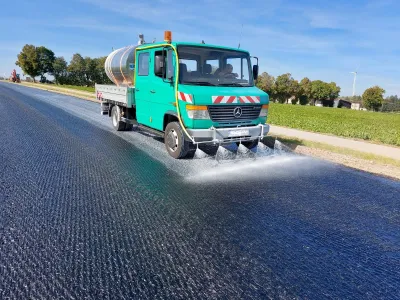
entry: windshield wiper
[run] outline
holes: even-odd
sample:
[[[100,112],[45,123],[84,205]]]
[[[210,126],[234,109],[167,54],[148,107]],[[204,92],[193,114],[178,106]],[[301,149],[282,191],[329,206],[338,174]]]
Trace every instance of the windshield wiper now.
[[[190,81],[183,81],[183,84],[187,84],[200,85],[215,86],[215,84],[209,83],[211,82],[203,81],[194,81],[196,82]]]
[[[244,87],[244,85],[237,83],[222,83],[218,85],[221,86],[229,86],[240,87]]]

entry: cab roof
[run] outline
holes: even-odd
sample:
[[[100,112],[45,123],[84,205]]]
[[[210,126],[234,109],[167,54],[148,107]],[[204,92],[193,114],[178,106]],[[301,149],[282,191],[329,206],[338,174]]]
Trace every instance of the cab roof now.
[[[175,46],[175,47],[184,46],[203,47],[209,47],[224,50],[224,49],[227,50],[243,52],[249,54],[249,52],[245,50],[237,48],[228,47],[219,45],[207,44],[200,43],[186,42],[172,42],[171,44]],[[141,47],[162,45],[166,43],[164,42],[159,42],[155,43],[150,43],[138,46],[137,49],[139,50],[142,48]]]

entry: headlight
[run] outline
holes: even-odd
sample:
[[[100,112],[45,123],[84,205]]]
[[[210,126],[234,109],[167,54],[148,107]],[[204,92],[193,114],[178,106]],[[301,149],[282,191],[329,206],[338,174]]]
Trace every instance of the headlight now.
[[[259,117],[267,117],[268,113],[268,111],[269,105],[267,104],[263,105],[262,106]]]
[[[207,106],[206,106],[187,105],[186,104],[186,108],[188,116],[191,119],[210,119],[209,112],[208,114]]]

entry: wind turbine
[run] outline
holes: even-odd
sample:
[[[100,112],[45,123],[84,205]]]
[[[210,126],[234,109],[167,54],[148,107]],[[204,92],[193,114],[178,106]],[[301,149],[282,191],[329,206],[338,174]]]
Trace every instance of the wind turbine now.
[[[354,98],[355,94],[355,91],[356,79],[359,67],[358,66],[355,72],[351,72],[349,73],[354,74],[353,85],[353,91],[352,95]]]
[[[353,74],[354,74],[353,85],[353,90],[352,95],[354,98],[355,94],[355,87],[356,81],[357,71],[355,72],[349,72]]]

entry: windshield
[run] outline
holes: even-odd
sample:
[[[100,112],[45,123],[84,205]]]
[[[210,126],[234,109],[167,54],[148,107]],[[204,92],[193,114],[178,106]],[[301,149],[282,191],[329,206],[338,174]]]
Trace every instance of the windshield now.
[[[215,48],[188,46],[178,46],[179,66],[179,84],[212,86],[231,86],[246,87],[254,85],[251,70],[250,58],[248,54],[240,51],[230,50]]]

